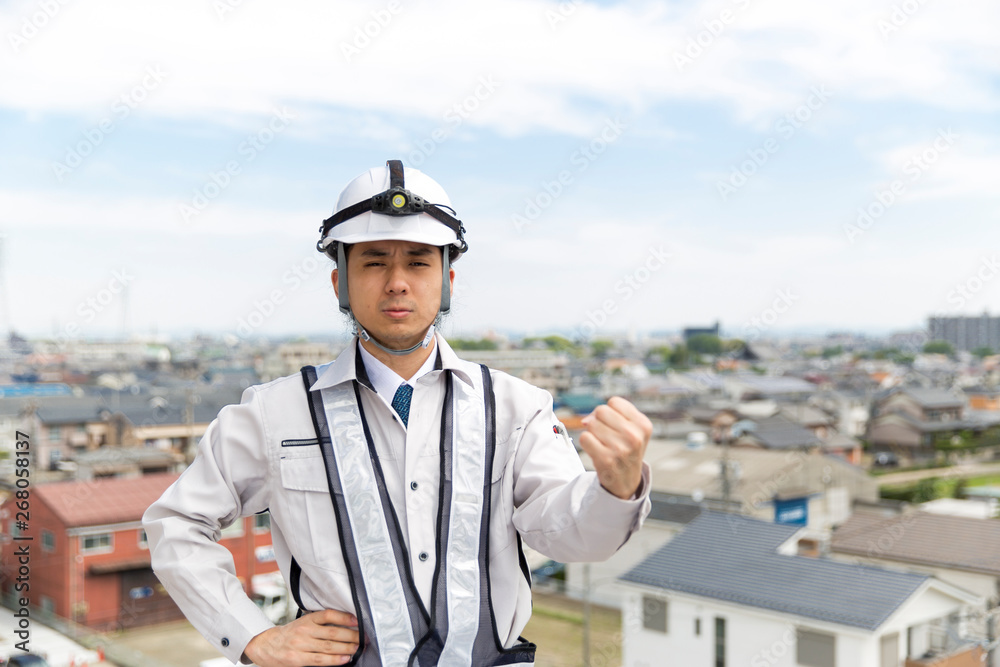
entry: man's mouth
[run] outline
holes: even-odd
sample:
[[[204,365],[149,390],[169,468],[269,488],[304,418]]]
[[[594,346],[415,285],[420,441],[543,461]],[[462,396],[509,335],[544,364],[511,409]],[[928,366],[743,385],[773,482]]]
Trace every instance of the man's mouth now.
[[[391,318],[402,318],[410,314],[411,310],[401,307],[390,307],[388,308],[384,308],[382,311],[385,315]]]

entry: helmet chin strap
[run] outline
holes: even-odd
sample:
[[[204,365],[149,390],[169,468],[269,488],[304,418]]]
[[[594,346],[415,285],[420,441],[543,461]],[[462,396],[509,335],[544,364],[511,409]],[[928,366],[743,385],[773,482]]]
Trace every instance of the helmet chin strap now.
[[[427,348],[433,338],[435,331],[435,324],[430,325],[422,342],[416,344],[406,349],[400,350],[388,348],[377,341],[355,320],[358,330],[359,337],[366,341],[370,342],[384,352],[394,355],[406,355],[420,348]]]

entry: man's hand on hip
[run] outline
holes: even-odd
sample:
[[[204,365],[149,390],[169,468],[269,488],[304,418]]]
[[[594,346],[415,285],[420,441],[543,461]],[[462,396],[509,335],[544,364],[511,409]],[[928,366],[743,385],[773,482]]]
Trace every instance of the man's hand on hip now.
[[[255,636],[247,645],[243,655],[260,667],[315,667],[346,664],[357,650],[359,638],[356,619],[352,614],[333,610],[325,610],[307,614],[285,625],[273,627]]]
[[[589,415],[582,420],[587,429],[579,438],[582,449],[590,456],[602,486],[608,491],[619,498],[628,499],[638,490],[641,482],[643,457],[652,432],[652,425],[649,419],[626,399],[617,396],[609,399],[607,404],[599,406]]]

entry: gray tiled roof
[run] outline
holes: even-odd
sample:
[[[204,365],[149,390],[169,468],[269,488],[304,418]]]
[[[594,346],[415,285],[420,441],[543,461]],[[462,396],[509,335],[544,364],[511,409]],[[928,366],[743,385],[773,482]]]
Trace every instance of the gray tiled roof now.
[[[768,417],[753,420],[756,426],[754,430],[747,433],[750,438],[758,440],[766,447],[776,449],[799,448],[821,445],[820,439],[815,436],[813,432],[803,426],[782,417]]]
[[[930,577],[808,557],[781,555],[775,550],[799,531],[798,527],[765,522],[736,515],[705,511],[669,542],[621,577],[623,581],[870,630],[875,630]]]
[[[650,512],[647,518],[662,521],[681,524],[687,524],[698,516],[702,510],[700,506],[667,494],[654,491],[650,493],[651,507]]]
[[[928,512],[918,511],[886,518],[866,513],[857,513],[834,532],[831,547],[836,552],[870,556],[874,550],[881,559],[923,564],[983,573],[1000,577],[1000,521],[994,520],[933,514]]]
[[[964,400],[948,390],[935,388],[909,387],[900,390],[911,397],[924,408],[933,408],[960,407],[964,405]]]

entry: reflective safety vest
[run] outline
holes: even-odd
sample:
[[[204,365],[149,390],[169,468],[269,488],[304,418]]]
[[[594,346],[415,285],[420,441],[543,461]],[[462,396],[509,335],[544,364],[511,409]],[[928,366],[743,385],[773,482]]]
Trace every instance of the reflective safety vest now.
[[[308,365],[301,370],[323,458],[335,514],[340,527],[339,536],[359,622],[359,649],[349,664],[361,666],[451,667],[534,664],[535,645],[524,641],[506,650],[498,638],[491,599],[489,572],[489,524],[491,513],[491,480],[496,441],[495,400],[489,369],[482,365],[482,378],[474,378],[475,387],[455,381],[453,372],[447,369],[441,431],[440,457],[441,463],[439,512],[437,522],[437,560],[429,611],[416,591],[400,524],[387,492],[384,476],[364,414],[358,380],[310,392],[318,376],[314,367]],[[300,570],[293,558],[290,587],[303,614],[298,589]]]

